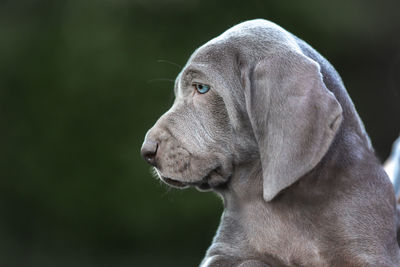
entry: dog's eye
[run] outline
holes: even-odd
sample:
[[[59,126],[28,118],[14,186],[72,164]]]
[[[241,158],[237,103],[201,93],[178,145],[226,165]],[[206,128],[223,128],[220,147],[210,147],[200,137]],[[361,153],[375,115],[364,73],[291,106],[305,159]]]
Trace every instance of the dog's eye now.
[[[202,94],[206,93],[210,90],[210,86],[203,84],[196,83],[194,84],[193,85],[197,91],[198,93]]]

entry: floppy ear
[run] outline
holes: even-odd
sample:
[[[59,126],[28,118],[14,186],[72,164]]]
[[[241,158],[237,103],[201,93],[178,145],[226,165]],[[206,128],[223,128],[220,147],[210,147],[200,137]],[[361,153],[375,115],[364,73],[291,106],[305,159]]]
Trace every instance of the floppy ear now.
[[[246,107],[256,140],[258,144],[263,175],[263,196],[266,201],[270,201],[282,190],[292,184],[316,166],[327,151],[342,121],[342,109],[335,97],[326,87],[322,79],[319,64],[299,52],[290,51],[283,54],[274,54],[258,62],[250,75],[250,85],[245,90]]]

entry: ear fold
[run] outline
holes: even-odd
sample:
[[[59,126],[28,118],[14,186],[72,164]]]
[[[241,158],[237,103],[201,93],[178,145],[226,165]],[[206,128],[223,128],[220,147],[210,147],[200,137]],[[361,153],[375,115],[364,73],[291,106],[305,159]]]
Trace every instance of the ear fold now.
[[[301,177],[314,168],[326,153],[342,121],[342,108],[334,96],[324,85],[318,64],[304,55],[297,52],[287,52],[283,55],[273,55],[260,61],[255,67],[250,76],[250,85],[245,90],[246,107],[251,123],[255,137],[258,143],[263,175],[263,196],[266,201],[272,200],[280,191],[294,183]]]

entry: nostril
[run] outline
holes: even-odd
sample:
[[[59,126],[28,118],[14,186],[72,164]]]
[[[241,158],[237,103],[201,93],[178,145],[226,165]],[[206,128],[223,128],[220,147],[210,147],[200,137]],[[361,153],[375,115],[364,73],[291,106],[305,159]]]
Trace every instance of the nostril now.
[[[141,154],[144,159],[151,165],[154,166],[156,166],[156,160],[155,160],[158,148],[158,143],[151,140],[146,140],[142,146],[141,150]]]

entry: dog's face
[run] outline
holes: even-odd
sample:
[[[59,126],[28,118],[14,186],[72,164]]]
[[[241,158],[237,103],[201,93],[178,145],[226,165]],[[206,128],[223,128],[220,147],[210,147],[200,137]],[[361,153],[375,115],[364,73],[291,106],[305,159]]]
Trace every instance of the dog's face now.
[[[334,95],[325,87],[318,63],[303,54],[292,35],[273,23],[262,20],[254,20],[237,25],[204,45],[195,51],[177,78],[174,89],[176,98],[173,105],[156,123],[147,134],[141,151],[144,158],[155,167],[161,179],[168,184],[180,188],[192,185],[204,190],[217,187],[229,181],[241,164],[252,162],[261,163],[264,200],[271,200],[283,189],[289,186],[317,165],[328,149],[341,122],[342,110]]]
[[[216,62],[229,61],[229,51],[220,51],[225,47],[206,46],[194,53],[190,60],[178,76],[174,86],[175,98],[173,106],[164,114],[148,132],[142,150],[146,150],[143,157],[154,157],[149,159],[154,166],[160,178],[166,183],[174,187],[183,188],[189,186],[195,186],[202,191],[219,186],[227,182],[232,174],[234,165],[243,160],[237,155],[247,155],[249,150],[256,151],[255,139],[250,139],[242,136],[252,136],[245,129],[244,122],[237,124],[243,119],[238,119],[238,114],[243,113],[238,110],[239,104],[234,104],[232,98],[241,87],[240,81],[234,78],[233,69],[228,67],[222,68]]]

